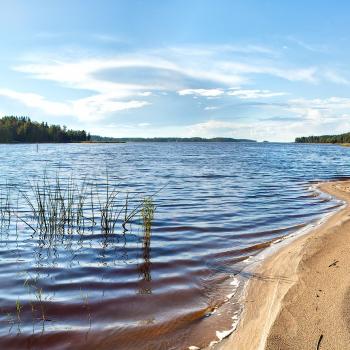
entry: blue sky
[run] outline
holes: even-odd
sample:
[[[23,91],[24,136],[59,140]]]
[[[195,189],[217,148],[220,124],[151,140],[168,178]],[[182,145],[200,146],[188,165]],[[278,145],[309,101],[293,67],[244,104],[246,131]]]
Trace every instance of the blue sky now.
[[[63,124],[73,128],[83,128],[94,134],[119,137],[136,136],[144,137],[163,136],[239,137],[276,141],[292,141],[298,135],[350,132],[350,35],[348,30],[350,21],[350,3],[344,0],[335,2],[318,0],[301,1],[227,0],[189,0],[185,1],[169,0],[82,1],[0,0],[0,115],[26,115],[35,120]]]

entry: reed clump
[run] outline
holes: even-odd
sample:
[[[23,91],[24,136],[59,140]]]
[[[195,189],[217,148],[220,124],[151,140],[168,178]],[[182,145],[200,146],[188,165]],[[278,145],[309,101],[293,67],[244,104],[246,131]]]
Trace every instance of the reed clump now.
[[[144,229],[144,233],[146,236],[150,236],[151,234],[152,222],[153,224],[155,209],[155,205],[152,197],[146,197],[145,199],[144,197],[142,204],[141,213],[142,221]]]
[[[105,183],[97,185],[91,181],[77,181],[72,177],[62,179],[57,175],[52,180],[45,174],[42,178],[30,183],[26,191],[20,190],[23,198],[30,213],[17,217],[34,231],[40,233],[43,239],[76,232],[81,234],[88,230],[92,231],[99,230],[104,234],[111,234],[116,232],[117,228],[121,228],[124,234],[128,229],[127,225],[131,223],[137,214],[141,213],[142,221],[146,235],[150,234],[155,208],[152,197],[147,197],[142,200],[138,199],[137,195],[131,195],[127,192],[121,190],[117,184],[112,184],[107,174]],[[3,214],[5,218],[11,211],[6,198]],[[11,213],[17,215],[15,211]]]
[[[156,208],[152,197],[145,197],[142,202],[142,207],[140,211],[142,221],[143,229],[142,250],[142,254],[143,262],[140,266],[139,269],[145,281],[150,281],[151,279],[151,234],[152,226],[154,218],[155,210]],[[146,291],[147,294],[150,291]],[[142,293],[146,292],[144,290]]]

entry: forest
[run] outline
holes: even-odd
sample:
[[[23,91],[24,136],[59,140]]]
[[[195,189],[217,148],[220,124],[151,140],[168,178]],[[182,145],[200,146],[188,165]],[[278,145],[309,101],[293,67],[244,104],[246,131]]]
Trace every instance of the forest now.
[[[42,123],[32,121],[27,117],[5,116],[0,119],[0,143],[44,143],[46,142],[59,143],[78,142],[89,141],[91,136],[83,130],[68,130],[65,126],[61,127],[60,125],[49,125],[45,122],[40,122]]]
[[[337,135],[325,135],[317,136],[299,137],[295,139],[295,142],[298,143],[341,143],[339,144],[346,143],[350,143],[350,132],[346,133]]]

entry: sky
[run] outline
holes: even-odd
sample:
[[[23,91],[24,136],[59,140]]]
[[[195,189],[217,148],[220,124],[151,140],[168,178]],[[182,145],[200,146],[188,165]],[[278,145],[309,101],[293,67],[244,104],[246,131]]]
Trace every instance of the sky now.
[[[84,129],[93,134],[117,137],[228,137],[287,142],[299,136],[350,132],[350,2],[345,0],[332,1],[316,0],[271,1],[265,0],[65,0],[0,0],[0,115],[13,115],[28,116],[33,120],[65,125],[75,129]]]

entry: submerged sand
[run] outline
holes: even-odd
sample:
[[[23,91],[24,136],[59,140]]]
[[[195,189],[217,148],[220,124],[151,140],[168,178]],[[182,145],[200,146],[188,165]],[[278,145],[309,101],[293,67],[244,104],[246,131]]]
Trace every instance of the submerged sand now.
[[[274,350],[305,349],[310,350],[350,349],[350,206],[346,205],[343,209],[337,212],[317,228],[285,245],[265,260],[255,269],[253,277],[248,284],[243,315],[237,331],[214,348],[222,350],[254,350],[265,349]],[[343,200],[349,205],[350,199],[350,181],[320,183],[319,188],[323,191]]]

